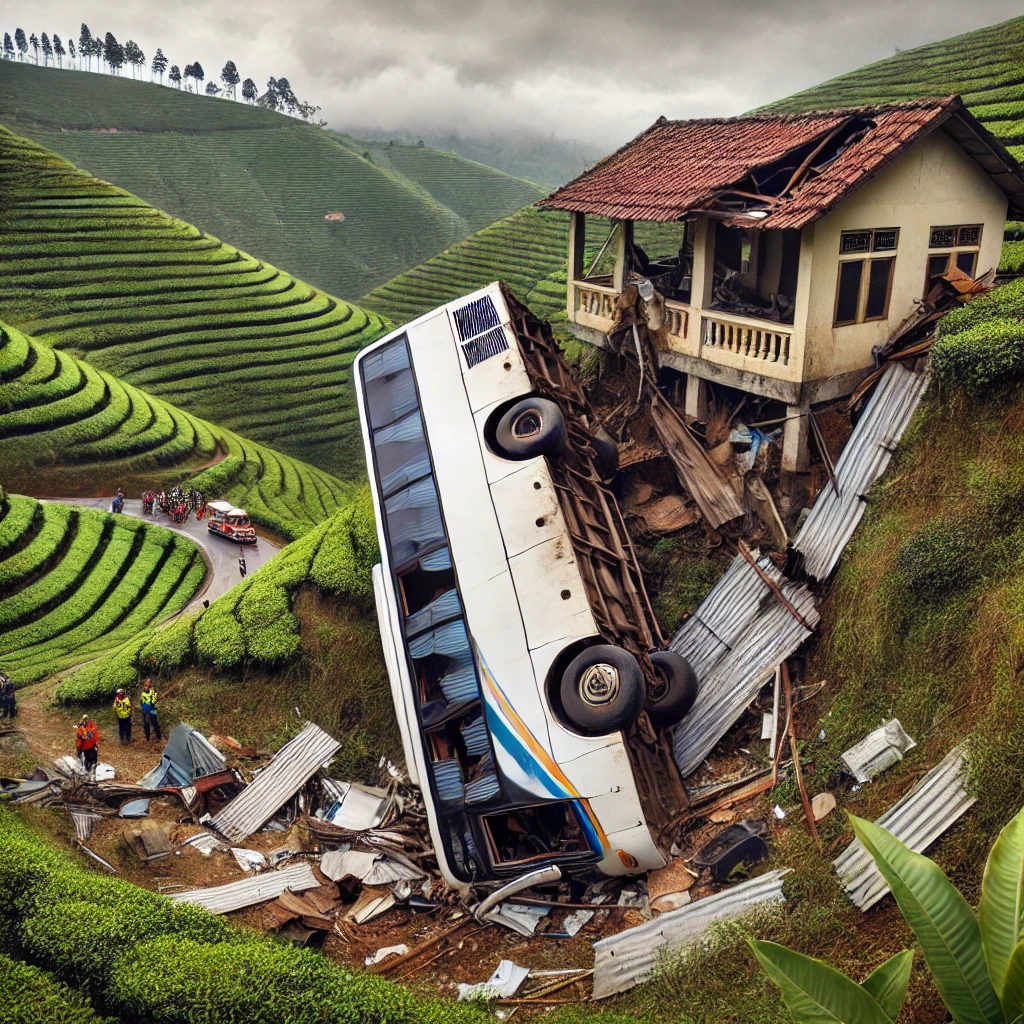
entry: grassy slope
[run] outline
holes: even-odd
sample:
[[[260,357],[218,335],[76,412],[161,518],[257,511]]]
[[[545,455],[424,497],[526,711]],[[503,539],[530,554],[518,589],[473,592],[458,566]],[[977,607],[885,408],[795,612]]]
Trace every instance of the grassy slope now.
[[[495,170],[431,150],[395,146],[395,160],[381,166],[362,158],[363,149],[340,144],[337,136],[271,111],[123,78],[34,66],[0,61],[0,122],[166,211],[259,255],[335,294],[354,297],[440,251],[466,235],[540,197],[539,188]],[[323,217],[334,210],[347,215],[344,224],[330,224]]]
[[[387,329],[380,317],[334,298],[147,205],[130,194],[95,179],[33,143],[0,129],[0,194],[5,215],[0,220],[0,317],[55,347],[83,354],[91,363],[189,411],[342,476],[357,478],[364,473],[349,369],[358,349]]]
[[[255,521],[287,538],[297,538],[349,501],[351,486],[313,467],[192,416],[68,354],[50,348],[0,323],[0,483],[10,489],[52,495],[111,493],[118,483],[129,490],[166,486],[188,477],[209,496],[226,497],[247,509]]]
[[[0,492],[0,665],[20,686],[115,649],[138,632],[180,611],[198,588],[207,572],[204,561],[193,541],[165,528],[109,513],[54,504],[41,504],[33,499]]]

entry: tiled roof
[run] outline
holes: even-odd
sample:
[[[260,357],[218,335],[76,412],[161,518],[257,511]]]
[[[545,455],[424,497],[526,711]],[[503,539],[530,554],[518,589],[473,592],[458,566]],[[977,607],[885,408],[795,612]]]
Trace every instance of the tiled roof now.
[[[725,188],[734,187],[750,174],[784,159],[788,154],[822,140],[848,122],[868,120],[872,126],[817,174],[809,177],[788,195],[768,203],[768,216],[757,220],[743,219],[747,225],[759,228],[800,228],[822,216],[856,188],[867,181],[921,137],[946,122],[957,122],[950,132],[1011,197],[1011,206],[1024,206],[1024,177],[1014,158],[969,114],[958,96],[901,103],[784,115],[759,114],[727,119],[669,121],[662,118],[641,135],[541,202],[546,207],[620,219],[673,221],[708,206]]]

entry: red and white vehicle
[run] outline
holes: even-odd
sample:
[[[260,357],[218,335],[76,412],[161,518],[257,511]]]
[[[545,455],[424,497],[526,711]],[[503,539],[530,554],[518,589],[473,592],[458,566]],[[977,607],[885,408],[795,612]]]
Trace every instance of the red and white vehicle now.
[[[247,544],[256,542],[256,533],[251,523],[247,512],[243,509],[236,508],[228,501],[210,501],[207,506],[209,516],[208,523],[209,531],[234,541]]]

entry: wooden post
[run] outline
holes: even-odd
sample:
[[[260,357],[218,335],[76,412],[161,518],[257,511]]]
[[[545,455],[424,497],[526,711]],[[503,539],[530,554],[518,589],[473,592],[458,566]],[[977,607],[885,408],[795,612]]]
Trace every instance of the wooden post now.
[[[703,216],[695,224],[693,271],[691,285],[691,304],[699,309],[706,309],[713,299],[713,273],[715,257],[715,222]]]
[[[633,236],[633,222],[628,220],[614,222],[618,229],[615,244],[615,267],[613,273],[613,288],[620,293],[625,290],[627,281],[629,252],[632,244]]]
[[[685,406],[684,410],[685,418],[688,423],[706,421],[708,412],[707,381],[693,374],[686,375]]]
[[[579,280],[583,277],[585,256],[586,222],[585,215],[574,211],[570,216],[567,296],[567,314],[570,322],[575,322],[576,299],[574,281]]]

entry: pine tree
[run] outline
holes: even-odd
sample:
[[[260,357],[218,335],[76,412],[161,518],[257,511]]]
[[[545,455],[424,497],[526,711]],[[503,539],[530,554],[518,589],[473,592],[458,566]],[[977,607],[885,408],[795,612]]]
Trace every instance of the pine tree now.
[[[191,63],[185,65],[182,76],[185,81],[185,85],[186,91],[191,91],[191,85],[189,81],[187,81],[193,77],[193,66]]]
[[[19,55],[19,61],[23,61],[25,53],[27,52],[28,46],[26,36],[23,29],[16,27],[15,40]]]
[[[251,78],[247,78],[242,84],[242,91],[243,99],[248,103],[252,103],[256,98],[258,94],[257,88],[254,82]]]
[[[134,40],[128,40],[124,46],[125,59],[132,66],[132,77],[135,78],[135,69],[144,66],[145,62],[145,54]]]
[[[44,66],[48,66],[53,56],[53,48],[47,32],[43,32],[41,36],[41,47],[44,57]]]
[[[79,49],[82,57],[89,61],[93,52],[93,38],[90,30],[86,24],[82,22],[81,26],[79,40]]]
[[[160,85],[163,80],[163,75],[168,65],[168,61],[165,55],[163,54],[162,49],[158,48],[151,64],[151,74],[158,74],[160,78]]]
[[[9,60],[14,59],[15,47],[12,39],[9,33],[5,31],[4,35],[3,52],[4,59]]]
[[[76,47],[74,40],[69,38],[68,43],[68,47],[69,57],[73,68],[77,57]]]
[[[33,49],[35,57],[35,62],[38,66],[39,46],[39,40],[33,32],[29,38],[29,42]]]
[[[66,54],[66,52],[60,37],[54,33],[53,38],[53,51],[57,58],[59,67],[63,68],[62,59]]]
[[[178,88],[181,88],[182,73],[177,65],[172,65],[169,72],[169,81]]]
[[[220,90],[214,81],[211,81],[207,83],[205,91],[208,96],[219,96]]]
[[[117,51],[120,46],[116,38],[111,32],[106,32],[103,46],[103,59],[109,68],[116,74],[116,63]]]
[[[200,63],[197,61],[192,66],[193,71],[192,75],[196,82],[196,92],[199,93],[199,87],[205,78],[205,73]]]
[[[232,98],[236,99],[236,88],[240,81],[240,76],[234,61],[228,60],[224,66],[220,77],[226,88],[230,89],[232,94]]]

